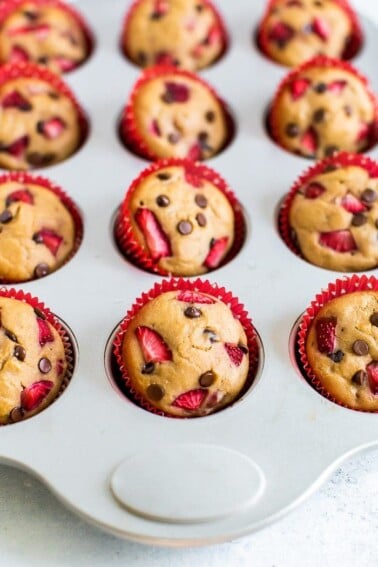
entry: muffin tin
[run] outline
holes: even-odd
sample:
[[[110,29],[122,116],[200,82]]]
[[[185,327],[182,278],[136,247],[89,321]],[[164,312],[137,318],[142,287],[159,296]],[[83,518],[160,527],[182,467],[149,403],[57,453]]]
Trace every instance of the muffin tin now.
[[[226,179],[245,208],[248,232],[243,249],[230,263],[202,278],[226,287],[246,305],[261,339],[261,365],[254,386],[235,405],[214,415],[192,419],[172,419],[151,414],[126,399],[117,388],[112,372],[111,343],[114,331],[134,300],[162,278],[142,271],[124,261],[113,241],[114,215],[131,181],[145,168],[147,162],[126,151],[117,135],[121,110],[140,71],[124,58],[119,48],[119,36],[127,2],[120,0],[93,3],[89,0],[76,2],[95,33],[96,49],[89,62],[65,78],[87,112],[91,126],[86,144],[66,162],[44,169],[43,174],[62,186],[81,208],[84,222],[84,240],[76,255],[65,267],[43,279],[16,286],[38,297],[69,325],[77,342],[76,367],[70,385],[54,404],[32,419],[0,428],[0,462],[25,469],[39,477],[67,507],[106,531],[135,541],[170,546],[204,545],[233,539],[250,533],[280,517],[313,492],[338,464],[352,454],[378,445],[378,415],[347,410],[320,396],[298,373],[293,346],[298,318],[319,290],[341,275],[312,266],[293,254],[282,241],[277,230],[277,210],[282,197],[310,162],[282,150],[269,139],[264,124],[266,108],[286,70],[263,57],[253,43],[253,34],[263,9],[263,4],[239,0],[237,10],[226,0],[217,0],[231,35],[230,49],[217,64],[201,73],[230,105],[236,122],[236,134],[231,145],[208,163]],[[370,78],[373,88],[378,91],[376,72],[377,29],[364,17],[365,47],[352,63]],[[378,156],[376,148],[369,153]]]

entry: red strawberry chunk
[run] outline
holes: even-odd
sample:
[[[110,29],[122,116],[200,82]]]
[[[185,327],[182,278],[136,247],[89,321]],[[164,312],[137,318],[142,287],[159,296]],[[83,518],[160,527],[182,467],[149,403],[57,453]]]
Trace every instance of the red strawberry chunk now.
[[[34,234],[33,239],[35,242],[43,244],[47,247],[54,256],[56,256],[60,246],[63,241],[62,237],[54,231],[49,229],[43,229],[38,232]]]
[[[378,395],[378,363],[377,361],[373,361],[366,367],[367,375],[368,373],[369,386],[373,395]]]
[[[162,229],[159,222],[153,212],[146,208],[139,208],[135,215],[135,219],[145,238],[147,247],[153,260],[157,262],[160,258],[170,256],[172,255],[171,246],[168,238]]]
[[[357,250],[357,246],[353,237],[352,233],[348,230],[337,230],[339,231],[324,232],[320,234],[319,239],[319,243],[323,246],[330,248],[335,251],[342,253],[351,252]]]
[[[221,41],[222,37],[222,31],[219,25],[215,24],[210,28],[210,29],[206,39],[205,42],[206,45],[215,45],[219,43]]]
[[[329,84],[328,85],[327,90],[337,95],[341,93],[344,88],[346,87],[347,83],[347,81],[343,80],[336,80]]]
[[[66,125],[64,121],[57,117],[48,120],[43,122],[42,121],[38,122],[37,127],[38,132],[45,136],[47,139],[52,140],[58,138],[66,127]]]
[[[341,206],[347,211],[354,214],[362,212],[366,210],[366,206],[356,197],[352,194],[351,193],[347,193],[347,195],[343,198],[341,202]]]
[[[326,354],[330,354],[334,352],[336,345],[336,328],[337,320],[335,317],[319,318],[316,323],[316,332],[317,342],[318,348],[320,352]]]
[[[215,302],[214,301],[211,297],[207,296],[195,291],[181,291],[177,296],[177,300],[180,301],[188,303],[208,304],[212,304]]]
[[[21,393],[21,406],[27,411],[31,411],[38,407],[47,396],[53,387],[54,385],[52,381],[42,380],[43,381],[36,382],[29,386],[23,389]]]
[[[317,149],[318,143],[318,137],[316,132],[313,128],[309,128],[303,135],[301,139],[301,144],[307,155],[311,156],[315,155]]]
[[[25,98],[24,98],[22,94],[17,91],[13,91],[6,95],[3,99],[1,103],[3,108],[17,108],[23,111],[29,111],[32,107],[29,101]]]
[[[172,360],[172,354],[170,350],[159,333],[145,326],[138,326],[135,331],[136,336],[142,350],[143,356],[146,363],[151,362],[164,362]]]
[[[192,161],[197,161],[201,159],[202,157],[202,150],[201,146],[197,141],[189,150],[186,158]]]
[[[330,34],[330,30],[329,26],[326,21],[318,17],[316,17],[313,21],[312,26],[312,30],[321,40],[326,41],[328,38]]]
[[[198,170],[195,166],[186,165],[185,168],[185,178],[186,182],[193,186],[193,187],[198,188],[202,187],[202,179],[201,175]]]
[[[292,39],[295,33],[293,28],[287,24],[283,22],[278,22],[272,26],[269,32],[268,36],[269,40],[276,42],[279,45],[283,45]]]
[[[242,349],[237,345],[231,344],[229,343],[225,343],[224,345],[227,353],[232,363],[237,367],[241,365],[243,359],[244,353]]]
[[[293,100],[297,100],[303,96],[311,85],[311,81],[309,79],[303,78],[298,78],[292,82],[290,87]]]
[[[203,389],[195,389],[186,392],[180,395],[173,401],[172,405],[179,408],[189,410],[196,410],[200,408],[204,401],[207,395],[207,390]]]
[[[28,25],[22,26],[9,30],[8,35],[14,37],[18,35],[31,34],[35,34],[38,39],[42,40],[47,36],[50,31],[50,25],[46,24],[38,24],[36,25]]]
[[[27,52],[22,48],[19,46],[13,46],[9,57],[9,62],[14,63],[20,63],[29,61],[29,56]]]
[[[216,268],[220,263],[223,258],[228,244],[229,238],[227,237],[222,237],[222,238],[212,241],[210,251],[205,259],[204,264],[207,268],[212,269]]]
[[[361,124],[361,126],[357,136],[357,142],[361,142],[366,140],[366,139],[370,137],[371,126],[369,124],[363,123],[365,124]]]
[[[53,60],[60,70],[62,73],[68,72],[76,68],[77,64],[74,60],[64,57],[55,57]]]
[[[13,202],[22,202],[27,203],[33,205],[34,203],[34,198],[32,194],[29,189],[18,189],[9,194],[6,199],[6,206],[8,206]]]
[[[174,66],[176,65],[176,61],[174,57],[172,55],[167,52],[160,52],[156,54],[155,59],[155,63],[158,65],[163,65]]]
[[[165,102],[174,103],[184,103],[188,101],[190,96],[190,91],[188,87],[184,84],[178,83],[171,81],[165,83],[166,92],[163,96]]]
[[[157,120],[155,118],[151,123],[149,129],[151,133],[159,137],[161,136],[161,131]]]
[[[325,191],[325,188],[320,183],[316,182],[312,182],[305,188],[304,195],[307,199],[315,199],[322,195]]]
[[[18,159],[22,159],[26,149],[29,143],[29,137],[27,136],[23,136],[11,144],[7,146],[0,146],[0,151],[6,152]]]
[[[37,317],[37,321],[39,334],[39,343],[42,348],[46,343],[50,342],[54,342],[54,337],[51,329],[48,322],[44,319]]]

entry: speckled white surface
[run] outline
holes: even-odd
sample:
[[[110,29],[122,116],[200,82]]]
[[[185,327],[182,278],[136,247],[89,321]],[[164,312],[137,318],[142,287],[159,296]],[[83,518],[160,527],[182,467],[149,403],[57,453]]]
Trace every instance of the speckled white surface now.
[[[138,545],[109,536],[90,526],[66,510],[61,505],[40,483],[24,473],[5,466],[0,466],[0,567],[67,566],[147,566],[157,567],[176,566],[183,567],[195,565],[201,567],[224,566],[283,567],[378,567],[378,450],[362,455],[358,455],[344,464],[317,493],[289,515],[270,527],[247,538],[235,542],[207,548],[182,550],[163,549]],[[355,6],[378,21],[378,4],[372,0],[357,0]]]

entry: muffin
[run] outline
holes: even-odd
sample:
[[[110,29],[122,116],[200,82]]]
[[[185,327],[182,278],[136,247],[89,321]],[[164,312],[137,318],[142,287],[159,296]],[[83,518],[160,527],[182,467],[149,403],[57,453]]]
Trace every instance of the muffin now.
[[[83,140],[83,115],[72,94],[57,76],[46,70],[31,64],[21,64],[17,66],[8,65],[2,68],[0,74],[0,167],[7,169],[23,170],[51,165],[64,160],[77,150]]]
[[[48,311],[41,309],[36,300],[13,290],[1,290],[0,295],[1,325],[1,336],[0,405],[0,424],[6,424],[25,419],[41,411],[55,399],[62,389],[69,365],[68,354],[62,336],[62,332],[58,324]]]
[[[146,270],[153,271],[163,275],[190,276],[202,274],[220,266],[240,249],[244,235],[244,221],[240,206],[224,181],[212,170],[200,164],[194,164],[185,160],[172,159],[160,161],[148,168],[133,182],[122,203],[116,224],[116,238],[124,255]],[[236,222],[238,227],[235,235]]]
[[[57,0],[11,0],[6,2],[6,6],[0,8],[0,63],[15,63],[31,61],[48,67],[55,72],[60,73],[71,71],[84,62],[89,55],[90,43],[89,33],[79,14],[72,8]]]
[[[230,136],[228,117],[223,104],[209,85],[194,74],[170,67],[156,67],[146,70],[136,84],[122,117],[121,130],[124,143],[137,154],[152,160],[168,157],[177,157],[198,160],[208,159],[222,150]]]
[[[359,155],[347,154],[340,154],[334,158],[323,161],[312,168],[297,181],[287,197],[281,210],[281,223],[283,237],[292,249],[312,264],[331,270],[350,272],[372,269],[378,267],[378,164]]]
[[[298,66],[317,55],[322,54],[332,57],[346,59],[353,57],[360,48],[362,41],[361,30],[356,16],[346,0],[272,0],[268,3],[267,10],[258,30],[258,42],[262,51],[272,60],[286,66]]]
[[[15,283],[43,277],[58,269],[71,258],[79,246],[82,235],[82,226],[80,217],[74,204],[59,188],[55,188],[49,181],[41,178],[35,178],[21,174],[0,176],[0,281],[6,283],[11,282]]]
[[[160,64],[169,64],[193,71],[199,70],[212,64],[221,56],[225,49],[227,41],[226,32],[220,16],[208,0],[136,0],[129,11],[122,34],[121,42],[123,50],[127,57],[139,66],[144,67]]]
[[[329,290],[314,302],[312,309],[306,313],[301,339],[303,341],[302,358],[305,362],[306,371],[316,388],[320,389],[324,395],[339,404],[353,409],[365,411],[378,411],[378,295],[376,278],[364,278],[360,280],[338,281],[333,288],[333,297]]]
[[[269,124],[272,137],[281,146],[290,152],[311,158],[323,158],[341,150],[352,152],[362,152],[370,148],[377,140],[377,106],[376,97],[371,92],[366,80],[349,64],[319,56],[290,73],[281,84],[271,106],[269,117]]]
[[[245,388],[249,374],[250,359],[249,346],[250,342],[240,320],[222,298],[192,289],[178,289],[163,291],[164,286],[152,298],[143,296],[143,304],[123,322],[118,338],[118,358],[126,385],[145,409],[171,416],[192,417],[205,415],[225,407],[238,398]]]

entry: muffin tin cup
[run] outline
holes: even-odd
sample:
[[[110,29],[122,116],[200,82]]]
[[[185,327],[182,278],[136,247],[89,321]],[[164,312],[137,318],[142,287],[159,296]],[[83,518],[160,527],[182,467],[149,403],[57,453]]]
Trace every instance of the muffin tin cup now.
[[[338,279],[334,282],[330,283],[327,288],[318,294],[304,313],[300,322],[297,336],[296,345],[298,352],[301,365],[301,369],[304,373],[308,382],[317,390],[317,392],[330,401],[343,407],[359,412],[373,414],[378,412],[363,410],[357,410],[342,403],[331,395],[324,387],[308,361],[306,353],[306,340],[312,323],[322,307],[331,300],[344,295],[360,291],[378,291],[378,280],[375,276],[360,275],[353,274],[350,278]]]
[[[58,198],[68,211],[73,219],[75,230],[75,234],[73,248],[64,261],[54,272],[60,269],[72,259],[80,247],[83,237],[83,223],[81,214],[76,204],[59,186],[54,184],[47,178],[31,174],[27,172],[19,171],[15,172],[11,172],[0,175],[0,184],[11,182],[16,182],[25,185],[32,184],[41,186],[53,193]],[[0,284],[4,285],[20,283],[32,280],[23,280],[19,281],[9,280],[0,277]]]
[[[191,281],[181,278],[174,278],[154,284],[154,287],[137,299],[122,321],[113,341],[113,351],[123,382],[123,388],[127,393],[127,397],[144,409],[156,415],[178,419],[186,419],[159,411],[154,407],[133,388],[132,382],[123,363],[122,350],[123,339],[130,323],[143,306],[163,293],[174,291],[192,291],[211,295],[226,304],[230,309],[234,317],[239,320],[246,334],[249,353],[249,369],[245,384],[237,399],[233,401],[231,405],[235,403],[246,393],[253,383],[256,376],[260,358],[257,336],[251,320],[246,310],[236,297],[224,288],[205,280],[198,279]],[[223,411],[226,407],[217,411]]]
[[[144,170],[132,183],[128,190],[117,215],[114,232],[118,246],[125,257],[137,266],[146,271],[164,276],[180,276],[180,274],[171,274],[161,269],[151,258],[135,236],[135,232],[132,225],[130,215],[130,201],[135,190],[146,177],[166,167],[181,166],[211,183],[225,195],[231,206],[234,214],[234,242],[229,252],[216,269],[225,265],[235,258],[240,251],[246,238],[246,225],[241,205],[234,194],[225,181],[217,172],[200,163],[178,158],[167,158],[154,163]]]

